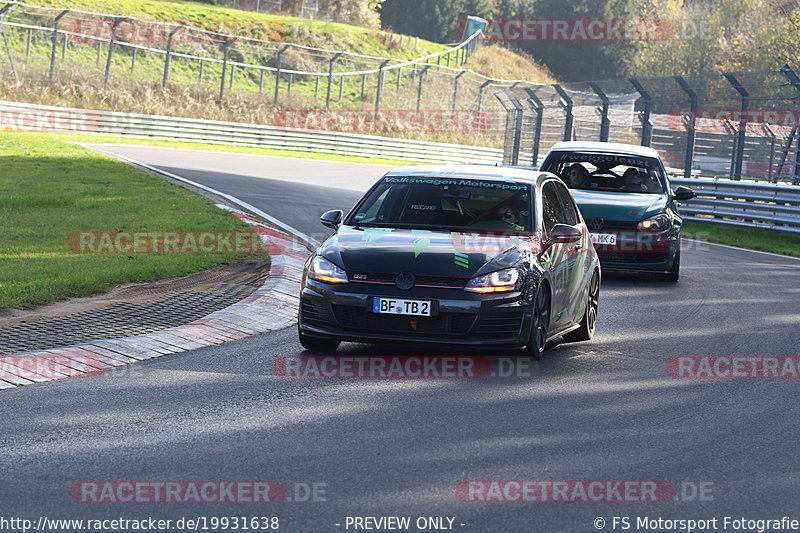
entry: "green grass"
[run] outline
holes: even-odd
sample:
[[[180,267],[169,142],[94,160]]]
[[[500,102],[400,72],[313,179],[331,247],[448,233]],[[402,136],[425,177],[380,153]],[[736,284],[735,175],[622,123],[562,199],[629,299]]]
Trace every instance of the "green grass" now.
[[[107,157],[67,143],[50,134],[36,133],[0,134],[0,265],[0,308],[27,307],[101,292],[112,286],[128,282],[157,280],[198,271],[243,256],[239,254],[188,253],[180,254],[150,253],[114,254],[73,253],[68,246],[68,236],[75,231],[250,231],[249,227],[230,214],[215,207],[211,201],[193,194],[158,177]]]
[[[266,124],[280,122],[280,111],[326,108],[327,80],[313,76],[281,76],[278,104],[273,105],[276,74],[252,68],[237,68],[227,81],[224,99],[219,100],[222,65],[199,61],[173,56],[168,85],[163,89],[164,55],[142,51],[136,53],[121,44],[114,49],[108,86],[103,85],[108,45],[102,45],[98,55],[97,45],[70,38],[63,61],[60,47],[56,57],[54,83],[39,83],[49,77],[51,33],[34,30],[28,49],[27,30],[8,26],[6,34],[22,80],[19,84],[10,76],[0,76],[0,99],[49,105]],[[263,14],[180,0],[35,0],[40,6],[61,7],[130,16],[146,20],[170,21],[267,39],[273,44],[255,47],[238,42],[231,46],[231,59],[247,64],[277,67],[278,41],[376,56],[409,59],[447,49],[444,45],[397,35],[381,30],[287,16]],[[463,68],[504,79],[524,79],[544,83],[554,82],[552,76],[531,58],[494,45],[486,45],[473,54]],[[331,110],[373,110],[377,93],[377,75],[369,74],[363,81],[361,76],[336,77],[331,85]],[[380,106],[384,111],[417,109],[419,69],[406,67],[386,72]],[[420,110],[449,110],[454,92],[453,76],[432,69],[425,74],[420,103]],[[410,134],[417,139],[499,147],[502,143],[502,128],[493,126],[489,131],[421,131]],[[309,54],[293,47],[283,54],[282,68],[325,73],[331,54]],[[462,110],[475,108],[483,79],[468,73],[459,80],[456,108]],[[218,43],[178,41],[174,44],[174,52],[221,59],[222,53]],[[505,112],[489,88],[480,99],[493,120],[504,120]],[[378,61],[354,61],[344,56],[338,62],[335,71],[356,71],[378,67]],[[62,20],[62,27],[95,32],[97,27],[80,19],[92,18],[74,13]],[[388,127],[364,132],[392,136],[409,136],[398,123]],[[22,14],[21,7],[14,21],[50,25],[50,21]],[[455,54],[439,57],[442,64],[455,66]],[[139,25],[139,41],[153,37]],[[163,37],[156,38],[155,48],[164,48]]]
[[[395,57],[409,59],[428,53],[444,50],[446,46],[428,41],[405,38],[403,46],[398,40],[388,41],[389,33],[379,30],[345,24],[280,15],[259,13],[183,0],[36,0],[30,4],[40,6],[66,8],[118,15],[126,15],[142,19],[182,23],[213,31],[234,31],[238,28],[244,29],[246,35],[266,40],[290,42],[298,44],[336,50],[342,50],[369,55]]]
[[[726,226],[722,224],[710,222],[685,221],[683,227],[683,236],[716,243],[787,255],[800,257],[800,234],[763,228],[758,228]]]

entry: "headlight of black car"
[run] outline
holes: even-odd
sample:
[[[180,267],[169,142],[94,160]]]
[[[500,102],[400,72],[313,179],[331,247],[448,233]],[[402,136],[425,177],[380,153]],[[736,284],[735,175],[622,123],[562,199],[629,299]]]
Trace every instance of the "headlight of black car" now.
[[[308,277],[317,281],[336,284],[348,282],[347,274],[343,269],[321,256],[317,255],[312,260],[308,273]]]
[[[472,292],[484,294],[520,291],[522,284],[522,276],[519,269],[515,268],[508,268],[473,278],[465,285],[464,290]]]

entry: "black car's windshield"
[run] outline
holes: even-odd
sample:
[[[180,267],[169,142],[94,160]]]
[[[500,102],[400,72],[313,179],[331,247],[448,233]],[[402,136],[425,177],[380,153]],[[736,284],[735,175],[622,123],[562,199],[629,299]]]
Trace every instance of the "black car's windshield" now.
[[[663,194],[666,189],[663,167],[657,159],[642,156],[569,152],[553,152],[548,159],[546,170],[558,174],[571,189],[599,190],[630,193]]]
[[[358,206],[346,223],[351,225],[379,227],[439,229],[453,231],[469,231],[478,230],[529,233],[532,229],[530,184],[512,181],[489,181],[476,176],[455,176],[437,177],[408,175],[404,176],[387,176],[379,184]]]

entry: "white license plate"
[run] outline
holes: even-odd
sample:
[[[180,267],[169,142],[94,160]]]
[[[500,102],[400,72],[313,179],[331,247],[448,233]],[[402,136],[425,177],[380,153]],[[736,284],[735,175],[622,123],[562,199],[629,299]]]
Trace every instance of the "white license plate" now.
[[[615,245],[617,241],[617,234],[599,233],[591,233],[591,242],[596,245]]]
[[[383,314],[392,314],[418,316],[431,316],[431,311],[432,305],[430,301],[387,298],[376,298],[373,299],[373,312]]]

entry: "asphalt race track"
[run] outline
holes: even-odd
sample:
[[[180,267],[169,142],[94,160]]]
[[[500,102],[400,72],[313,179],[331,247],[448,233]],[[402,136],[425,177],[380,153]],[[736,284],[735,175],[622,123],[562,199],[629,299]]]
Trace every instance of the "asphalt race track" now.
[[[800,260],[688,241],[683,246],[682,279],[676,286],[643,276],[607,275],[602,285],[597,337],[590,343],[555,345],[540,363],[498,353],[492,376],[479,379],[288,379],[273,375],[275,358],[304,354],[293,328],[133,365],[92,378],[63,380],[1,392],[0,517],[85,519],[278,516],[282,531],[305,532],[355,531],[345,523],[351,516],[454,517],[453,530],[469,532],[568,532],[613,531],[613,517],[629,517],[634,532],[637,517],[676,519],[717,519],[720,532],[723,518],[798,518],[800,416],[797,379],[677,379],[667,374],[667,359],[676,356],[800,356]],[[318,239],[326,233],[317,218],[327,208],[348,208],[387,167],[139,147],[102,145],[112,151],[231,194]],[[273,480],[289,488],[288,501],[278,503],[76,504],[67,491],[77,481],[115,481]],[[661,502],[463,502],[455,491],[463,480],[663,480],[672,485],[674,498]],[[445,350],[343,344],[341,355],[475,355]],[[307,485],[318,484],[317,497],[305,498]]]

